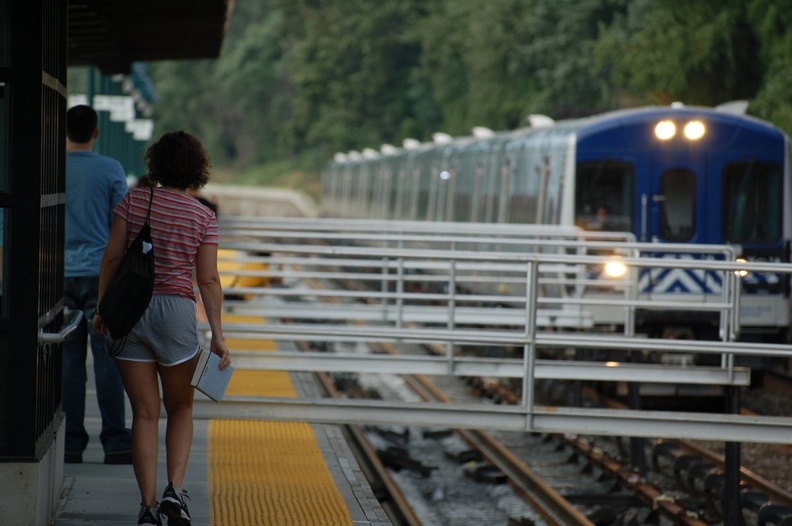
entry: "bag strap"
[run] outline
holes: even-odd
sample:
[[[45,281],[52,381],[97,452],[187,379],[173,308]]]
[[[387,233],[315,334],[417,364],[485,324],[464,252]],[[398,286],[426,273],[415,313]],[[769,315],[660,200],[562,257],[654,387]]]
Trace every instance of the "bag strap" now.
[[[149,223],[150,219],[151,208],[153,199],[154,190],[153,186],[151,187],[150,188],[150,198],[146,221],[144,222]]]
[[[150,217],[151,209],[153,198],[154,191],[153,187],[149,187],[150,189],[150,197],[148,209],[146,219],[144,223],[144,225],[146,224],[150,224]],[[129,236],[129,222],[127,222],[127,236]]]

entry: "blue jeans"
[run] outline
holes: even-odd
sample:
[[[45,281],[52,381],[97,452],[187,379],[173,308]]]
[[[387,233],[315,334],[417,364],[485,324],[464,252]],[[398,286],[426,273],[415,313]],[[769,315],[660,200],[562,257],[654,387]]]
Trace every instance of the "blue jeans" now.
[[[92,353],[97,396],[102,422],[100,438],[105,454],[124,453],[131,451],[130,432],[125,423],[125,394],[120,374],[116,365],[105,349],[104,339],[93,331],[92,320],[96,309],[98,290],[98,276],[64,278],[65,307],[74,310],[81,310],[84,315],[80,324],[63,342],[63,407],[66,417],[66,430],[65,451],[69,454],[82,454],[88,444],[89,436],[84,425],[87,375],[86,370],[87,347],[89,336]]]

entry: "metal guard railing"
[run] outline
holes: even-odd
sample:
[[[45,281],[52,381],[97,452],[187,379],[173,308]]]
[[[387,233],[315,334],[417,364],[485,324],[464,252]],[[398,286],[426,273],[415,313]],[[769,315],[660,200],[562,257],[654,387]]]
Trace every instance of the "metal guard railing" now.
[[[262,318],[260,323],[224,323],[224,337],[276,340],[279,352],[234,351],[235,366],[242,368],[299,371],[341,371],[500,377],[521,379],[523,403],[516,407],[489,409],[445,405],[445,415],[425,404],[344,402],[329,411],[327,402],[315,401],[314,405],[286,400],[232,400],[217,416],[278,418],[290,411],[289,419],[337,419],[344,420],[397,418],[415,423],[453,421],[460,427],[495,427],[562,432],[594,430],[601,434],[658,435],[657,422],[662,420],[664,435],[731,440],[788,441],[792,420],[693,413],[600,410],[535,406],[536,380],[550,379],[722,386],[732,390],[750,383],[750,370],[735,365],[735,355],[789,357],[792,346],[753,344],[735,341],[739,329],[740,271],[790,273],[790,265],[736,263],[732,247],[636,243],[626,235],[534,227],[520,234],[509,224],[469,231],[469,225],[454,224],[307,220],[256,220],[235,218],[221,222],[222,265],[232,264],[223,272],[254,283],[249,286],[226,286],[225,295],[242,299],[226,301],[227,312]],[[699,341],[652,338],[635,333],[635,311],[639,309],[711,313],[720,321],[720,341]],[[720,292],[681,299],[641,297],[636,285],[641,269],[672,269],[704,271],[718,276]],[[424,344],[442,352],[435,356],[388,356],[356,352],[293,352],[296,340],[351,347],[363,343]],[[680,365],[568,358],[598,352],[603,355],[663,355],[720,356],[720,366]],[[594,307],[621,311],[622,331],[605,333],[590,313]],[[607,280],[590,272],[616,257],[629,271],[622,277]],[[493,357],[482,350],[518,350],[517,357]],[[659,252],[686,254],[685,260],[655,257]],[[493,423],[492,410],[501,416]],[[285,286],[272,286],[275,279]]]

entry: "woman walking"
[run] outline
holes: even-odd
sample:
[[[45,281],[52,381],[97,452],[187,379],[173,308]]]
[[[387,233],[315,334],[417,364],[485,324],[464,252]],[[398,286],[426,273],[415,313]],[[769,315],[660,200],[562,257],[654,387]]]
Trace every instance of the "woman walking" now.
[[[155,256],[155,284],[151,303],[141,319],[131,331],[116,359],[132,409],[132,464],[141,495],[141,507],[138,524],[161,525],[160,514],[167,515],[169,525],[190,525],[191,519],[185,500],[184,480],[193,439],[193,410],[194,390],[190,383],[199,349],[193,276],[194,272],[211,331],[211,350],[221,358],[220,369],[230,365],[229,351],[222,338],[221,315],[222,292],[217,266],[218,231],[215,214],[187,193],[203,187],[208,180],[210,163],[207,153],[197,138],[183,131],[166,133],[149,148],[145,156],[149,179],[155,187],[152,196],[149,188],[132,188],[113,211],[114,219],[101,266],[99,286],[100,300],[116,272],[126,250],[142,227],[150,210],[151,233]],[[158,506],[157,500],[158,424],[160,416],[160,382],[167,421],[165,438],[168,482]],[[99,311],[92,320],[97,333],[106,334],[106,327]]]

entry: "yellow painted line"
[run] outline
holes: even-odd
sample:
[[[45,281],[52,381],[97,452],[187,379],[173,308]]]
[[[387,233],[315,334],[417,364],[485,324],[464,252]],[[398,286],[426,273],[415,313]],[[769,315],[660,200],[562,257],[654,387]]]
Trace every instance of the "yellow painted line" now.
[[[244,262],[239,259],[244,255],[239,251],[227,249],[218,249],[218,256],[217,267],[220,274],[221,285],[224,289],[230,287],[257,287],[266,286],[269,281],[268,277],[242,276],[236,275],[239,270],[267,270],[268,266],[264,263],[248,262]]]
[[[329,471],[311,426],[303,423],[242,420],[212,420],[209,425],[209,449],[208,458],[210,509],[210,524],[214,526],[277,526],[352,525],[352,520],[346,505]],[[296,397],[294,387],[287,372],[236,370],[226,393],[233,396],[261,396]],[[259,350],[263,352],[275,350],[275,342],[262,340],[227,339],[227,343],[233,355],[234,350]],[[248,323],[263,320],[255,317],[223,316],[224,323]]]

